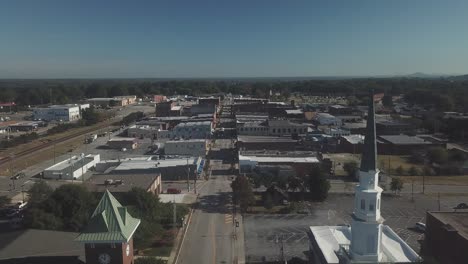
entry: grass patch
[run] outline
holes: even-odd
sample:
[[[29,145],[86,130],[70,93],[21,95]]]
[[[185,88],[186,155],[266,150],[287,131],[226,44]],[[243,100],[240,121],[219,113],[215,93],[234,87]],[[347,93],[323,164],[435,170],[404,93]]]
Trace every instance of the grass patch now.
[[[425,176],[424,179],[425,184],[440,185],[468,185],[468,175],[463,175],[465,176]],[[397,178],[400,178],[405,183],[410,183],[413,181],[418,184],[422,184],[423,180],[423,176],[400,176]]]
[[[149,256],[170,257],[169,256],[172,250],[172,246],[162,246],[160,247],[154,247],[143,250],[142,255]]]

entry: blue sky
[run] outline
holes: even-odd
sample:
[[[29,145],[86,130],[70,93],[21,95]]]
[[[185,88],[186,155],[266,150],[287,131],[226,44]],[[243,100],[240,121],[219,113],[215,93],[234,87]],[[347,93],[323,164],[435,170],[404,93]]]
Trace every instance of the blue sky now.
[[[71,78],[156,77],[246,77],[379,75],[406,74],[415,72],[461,74],[468,74],[468,1],[397,0],[387,1],[371,1],[253,0],[201,0],[133,1],[15,0],[0,2],[0,78]]]

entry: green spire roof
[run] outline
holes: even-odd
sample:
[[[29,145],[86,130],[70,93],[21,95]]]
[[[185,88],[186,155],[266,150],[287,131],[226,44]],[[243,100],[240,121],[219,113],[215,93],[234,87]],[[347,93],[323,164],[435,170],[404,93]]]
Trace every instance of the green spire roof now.
[[[377,167],[376,163],[377,157],[376,134],[375,123],[374,97],[374,93],[372,89],[370,92],[370,99],[367,120],[366,134],[365,136],[362,156],[361,161],[360,171],[364,171],[367,172],[372,171],[376,171]]]
[[[89,243],[125,242],[127,242],[131,237],[140,223],[139,219],[134,218],[128,213],[126,208],[120,204],[112,194],[107,190],[106,190],[93,214],[92,215],[87,227],[83,231],[75,240],[80,242]]]

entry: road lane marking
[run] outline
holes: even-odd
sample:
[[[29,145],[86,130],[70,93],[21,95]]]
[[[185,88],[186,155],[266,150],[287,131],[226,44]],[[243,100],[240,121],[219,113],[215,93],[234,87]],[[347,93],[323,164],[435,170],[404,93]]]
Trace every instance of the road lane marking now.
[[[233,218],[231,214],[225,214],[225,223],[228,224],[232,223],[233,222]]]
[[[210,231],[211,229],[212,245],[212,263],[215,264],[216,264],[216,247],[215,234],[214,229],[215,223],[213,223],[212,222],[211,227]]]

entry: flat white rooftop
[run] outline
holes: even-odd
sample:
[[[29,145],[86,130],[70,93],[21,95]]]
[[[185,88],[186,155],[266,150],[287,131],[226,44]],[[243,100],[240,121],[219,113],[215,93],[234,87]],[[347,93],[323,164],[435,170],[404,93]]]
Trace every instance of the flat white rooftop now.
[[[351,227],[347,226],[311,226],[310,230],[313,235],[318,246],[328,264],[334,263],[338,264],[339,260],[336,253],[340,248],[340,246],[346,245],[350,246],[351,236]],[[382,235],[381,246],[383,257],[381,263],[410,263],[420,261],[419,255],[410,247],[387,225],[382,225]]]
[[[294,157],[274,156],[247,156],[239,155],[239,160],[243,160],[248,161],[246,160],[255,161],[260,163],[264,162],[265,163],[317,163],[320,161],[315,157]]]
[[[152,160],[148,159],[144,160],[140,159],[125,160],[120,163],[114,170],[119,171],[139,169],[143,169],[160,168],[169,167],[182,166],[187,165],[187,158],[183,159],[174,159],[156,160]],[[196,163],[196,158],[188,158],[188,164],[192,165]]]

